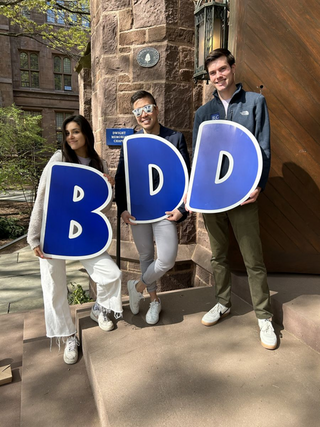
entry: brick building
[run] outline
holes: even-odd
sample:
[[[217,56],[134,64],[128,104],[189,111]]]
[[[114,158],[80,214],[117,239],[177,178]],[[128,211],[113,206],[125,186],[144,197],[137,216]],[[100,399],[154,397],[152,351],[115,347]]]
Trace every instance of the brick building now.
[[[43,136],[51,145],[61,141],[61,126],[65,117],[78,112],[79,106],[78,75],[74,70],[76,61],[30,38],[24,37],[13,37],[1,36],[0,89],[0,106],[5,107],[14,104],[26,111],[42,115],[42,121],[41,126],[43,130]],[[7,18],[0,16],[0,32],[12,32],[17,29],[12,27]],[[46,15],[35,12],[30,12],[30,18],[40,24],[49,19]]]

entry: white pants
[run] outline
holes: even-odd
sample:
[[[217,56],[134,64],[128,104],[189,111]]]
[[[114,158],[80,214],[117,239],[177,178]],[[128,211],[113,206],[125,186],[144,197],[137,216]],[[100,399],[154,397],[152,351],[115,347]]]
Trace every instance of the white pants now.
[[[71,316],[70,309],[67,299],[67,281],[65,260],[59,259],[40,259],[41,284],[42,284],[47,337],[51,338],[56,337],[66,337],[76,333],[76,329]],[[82,264],[92,279],[97,285],[97,302],[109,311],[114,311],[117,318],[122,312],[121,283],[121,272],[113,260],[106,252],[95,258],[81,260]]]
[[[142,281],[147,287],[148,292],[152,292],[156,290],[156,281],[160,278],[169,270],[174,266],[178,248],[178,240],[176,223],[165,219],[157,222],[146,224],[139,224],[131,226],[134,241],[140,256],[140,265],[142,276]],[[154,242],[155,240],[157,251],[157,258],[154,260]]]

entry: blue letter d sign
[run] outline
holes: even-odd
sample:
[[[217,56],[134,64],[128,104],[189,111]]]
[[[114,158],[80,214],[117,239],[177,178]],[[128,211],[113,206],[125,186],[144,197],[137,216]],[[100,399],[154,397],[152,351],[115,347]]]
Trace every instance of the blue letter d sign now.
[[[136,219],[136,223],[145,223],[157,221],[166,217],[165,212],[173,210],[181,204],[187,187],[188,179],[188,172],[183,158],[181,154],[175,146],[164,138],[155,135],[147,134],[134,134],[136,135],[126,137],[123,144],[126,176],[127,202],[128,210]]]
[[[190,181],[187,204],[192,211],[210,213],[214,213],[226,211],[236,207],[246,200],[252,191],[257,187],[262,171],[262,155],[260,147],[254,136],[243,126],[234,122],[222,120],[204,121],[199,128]]]

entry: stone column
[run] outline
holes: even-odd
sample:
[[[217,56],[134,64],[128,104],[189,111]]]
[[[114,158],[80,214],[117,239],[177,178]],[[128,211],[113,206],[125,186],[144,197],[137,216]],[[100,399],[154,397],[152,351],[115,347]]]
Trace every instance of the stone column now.
[[[100,155],[108,161],[111,172],[115,173],[119,155],[119,147],[106,147],[106,128],[136,127],[136,122],[131,112],[130,99],[133,93],[141,88],[150,91],[155,97],[160,110],[159,119],[162,124],[180,131],[184,133],[191,153],[191,137],[192,133],[194,105],[193,96],[194,84],[192,79],[194,64],[194,4],[192,0],[158,0],[153,2],[148,0],[91,0],[92,33],[91,44],[92,100],[92,120],[97,148]],[[161,290],[168,287],[183,287],[192,286],[192,263],[181,260],[166,278],[173,274],[177,279],[171,280],[171,285],[160,285]],[[137,61],[137,55],[144,47],[154,47],[160,54],[159,62],[153,68],[142,68]],[[132,248],[126,261],[120,266],[124,272],[124,283],[127,277],[139,277],[139,268],[135,253]],[[180,244],[188,244],[195,241],[194,219],[188,219],[179,228]],[[121,239],[130,247],[131,238],[130,228],[122,226]],[[115,229],[115,208],[110,215]]]

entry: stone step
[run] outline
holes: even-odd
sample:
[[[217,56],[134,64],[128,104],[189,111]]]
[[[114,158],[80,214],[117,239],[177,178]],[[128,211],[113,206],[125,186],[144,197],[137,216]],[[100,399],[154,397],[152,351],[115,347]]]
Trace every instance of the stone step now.
[[[261,427],[269,425],[317,427],[320,414],[318,404],[320,393],[318,382],[320,367],[319,352],[319,337],[320,325],[318,276],[268,275],[280,343],[278,350],[268,351],[260,347],[256,320],[251,306],[234,294],[231,315],[212,328],[201,326],[200,319],[214,304],[213,289],[209,287],[174,291],[161,294],[163,309],[159,325],[147,326],[144,319],[148,306],[148,299],[141,302],[141,313],[135,317],[131,314],[126,297],[124,301],[124,320],[117,322],[117,329],[111,332],[103,332],[89,317],[92,303],[72,307],[82,339],[83,354],[76,365],[68,366],[63,361],[63,348],[59,351],[54,342],[50,353],[50,340],[45,337],[43,310],[0,315],[0,366],[12,363],[13,382],[0,387],[0,401],[1,425],[13,427],[81,425],[91,427],[164,426],[168,427],[216,425],[226,427],[254,425]],[[233,289],[246,300],[251,301],[245,275],[233,275]]]
[[[83,357],[80,351],[78,364],[66,365],[63,360],[64,344],[60,350],[53,339],[50,352],[50,341],[45,335],[44,310],[34,310],[25,314],[25,321],[23,343],[23,360],[21,406],[21,427],[64,427],[77,426],[100,427],[99,419],[93,397]],[[74,314],[74,307],[71,308]]]
[[[318,352],[320,352],[320,283],[319,276],[311,275],[283,274],[268,274],[268,282],[272,298],[272,304],[274,312],[274,320],[286,330],[291,333],[306,344]],[[232,275],[233,291],[248,303],[252,303],[246,274],[234,273]]]
[[[0,425],[4,426],[17,427],[20,425],[21,391],[22,368],[23,336],[24,313],[18,313],[14,314],[6,314],[0,315],[0,367],[11,364],[12,374],[12,382],[0,386]]]
[[[117,328],[110,332],[104,332],[89,319],[89,308],[80,312],[79,324],[81,329],[83,353],[102,427],[180,427],[205,427],[212,425],[219,427],[269,426],[298,427],[305,425],[315,427],[319,425],[320,409],[318,404],[320,397],[319,381],[320,367],[320,355],[281,327],[275,325],[279,340],[279,347],[273,351],[266,350],[260,345],[257,321],[251,306],[234,294],[232,294],[232,313],[213,327],[205,327],[200,322],[202,315],[213,306],[213,290],[209,287],[168,292],[160,294],[163,309],[159,323],[154,326],[147,325],[144,320],[148,305],[148,299],[141,302],[141,312],[135,316],[131,314],[128,303],[124,301],[124,319],[117,322]]]

